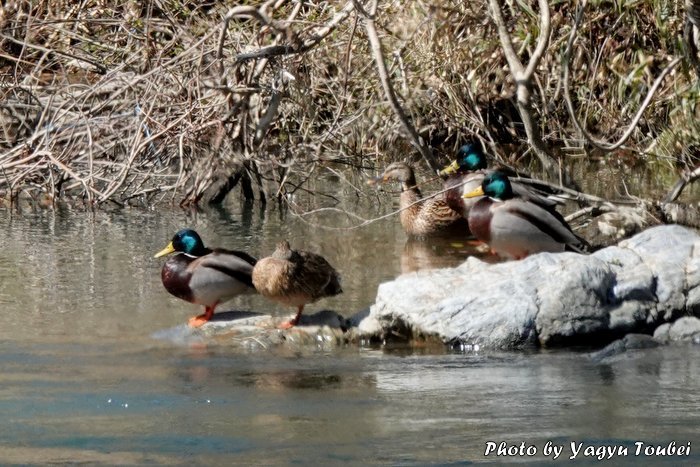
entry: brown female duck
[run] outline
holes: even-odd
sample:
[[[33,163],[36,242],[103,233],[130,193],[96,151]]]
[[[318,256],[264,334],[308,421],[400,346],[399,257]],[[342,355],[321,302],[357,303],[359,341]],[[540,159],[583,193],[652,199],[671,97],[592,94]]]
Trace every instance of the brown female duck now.
[[[280,325],[283,330],[298,325],[305,305],[316,301],[321,298],[337,295],[342,293],[339,274],[322,256],[306,251],[292,250],[287,240],[279,243],[271,256],[259,260],[252,271],[252,282],[260,294],[285,305],[297,307],[297,314],[293,319]]]
[[[431,236],[449,233],[459,233],[464,234],[468,233],[466,220],[457,212],[449,207],[443,194],[438,195],[422,200],[422,195],[417,186],[414,171],[410,166],[402,162],[396,162],[389,165],[380,177],[369,181],[372,183],[385,183],[391,181],[398,181],[401,185],[400,205],[401,211],[399,216],[401,224],[406,233],[413,236]]]

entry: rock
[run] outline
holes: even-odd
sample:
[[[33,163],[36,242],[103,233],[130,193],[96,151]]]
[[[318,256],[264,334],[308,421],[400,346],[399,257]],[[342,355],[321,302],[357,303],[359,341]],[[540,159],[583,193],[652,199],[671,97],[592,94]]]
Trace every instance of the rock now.
[[[153,338],[169,341],[181,345],[221,344],[240,348],[244,350],[261,350],[283,346],[288,349],[297,350],[310,349],[329,350],[347,342],[350,335],[346,333],[349,325],[347,319],[333,311],[325,310],[314,314],[302,315],[300,325],[284,330],[276,327],[290,316],[276,317],[266,314],[242,311],[217,312],[211,321],[198,328],[191,328],[185,324],[154,333]]]
[[[672,323],[666,323],[658,327],[654,333],[654,339],[662,343],[684,341],[694,342],[700,339],[700,319],[693,316],[684,316]]]
[[[653,338],[658,342],[666,344],[665,343],[670,343],[669,332],[672,323],[664,323],[655,329],[653,334]]]
[[[599,345],[633,332],[650,333],[661,324],[700,310],[700,248],[700,236],[693,230],[675,225],[652,227],[629,239],[588,256],[569,253],[533,255],[523,260],[490,265],[472,257],[456,268],[425,271],[407,274],[379,286],[376,302],[358,326],[359,336],[385,338],[393,336],[412,338],[436,337],[444,342],[510,349],[526,346]]]
[[[649,335],[632,333],[627,335],[621,339],[616,340],[597,352],[593,352],[590,356],[591,359],[596,362],[606,362],[622,354],[631,350],[640,350],[659,347],[661,345],[656,339]]]
[[[647,206],[617,206],[613,211],[604,213],[599,216],[594,218],[590,224],[585,228],[583,234],[592,244],[599,245],[609,245],[640,232],[646,227],[659,223],[648,210]]]

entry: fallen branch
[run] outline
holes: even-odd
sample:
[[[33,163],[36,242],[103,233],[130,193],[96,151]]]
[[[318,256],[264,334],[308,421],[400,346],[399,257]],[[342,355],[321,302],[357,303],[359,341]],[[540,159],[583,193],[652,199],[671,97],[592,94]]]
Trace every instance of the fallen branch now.
[[[691,171],[685,171],[681,176],[674,186],[666,196],[663,201],[664,204],[671,203],[675,201],[679,197],[683,190],[687,185],[692,183],[699,179],[700,179],[700,166]]]

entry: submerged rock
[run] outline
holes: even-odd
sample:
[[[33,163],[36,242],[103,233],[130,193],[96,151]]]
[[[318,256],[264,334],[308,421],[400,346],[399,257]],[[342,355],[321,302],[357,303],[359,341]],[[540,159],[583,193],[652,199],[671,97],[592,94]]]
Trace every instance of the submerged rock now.
[[[570,253],[533,255],[523,260],[490,265],[472,257],[457,268],[425,271],[405,275],[379,286],[377,298],[368,315],[359,325],[360,335],[388,338],[395,333],[412,337],[435,336],[444,341],[484,347],[509,349],[526,346],[599,345],[632,332],[650,333],[661,324],[700,311],[700,254],[696,246],[700,244],[700,236],[693,230],[675,225],[651,228],[615,246],[609,247],[587,256]]]
[[[155,333],[154,338],[168,341],[181,345],[218,344],[237,347],[243,350],[262,350],[282,346],[294,350],[318,348],[324,350],[334,348],[347,342],[348,320],[334,311],[326,310],[313,314],[303,315],[299,325],[292,328],[283,330],[277,328],[288,316],[275,317],[267,314],[242,311],[233,311],[217,313],[212,320],[197,329],[184,324]]]
[[[626,352],[634,350],[641,350],[659,347],[661,344],[651,336],[646,334],[640,334],[632,333],[607,345],[607,346],[600,350],[590,354],[590,358],[596,362],[607,362]]]

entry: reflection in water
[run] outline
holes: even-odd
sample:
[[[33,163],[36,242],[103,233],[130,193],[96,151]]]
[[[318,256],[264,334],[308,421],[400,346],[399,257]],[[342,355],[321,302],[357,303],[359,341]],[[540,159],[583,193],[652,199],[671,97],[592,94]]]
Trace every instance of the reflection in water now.
[[[484,244],[479,244],[473,240],[463,239],[435,238],[420,238],[410,237],[406,240],[401,256],[401,273],[406,273],[424,270],[451,267],[456,267],[471,256],[476,257],[486,262],[493,263],[501,260],[490,253],[488,247]]]

